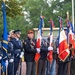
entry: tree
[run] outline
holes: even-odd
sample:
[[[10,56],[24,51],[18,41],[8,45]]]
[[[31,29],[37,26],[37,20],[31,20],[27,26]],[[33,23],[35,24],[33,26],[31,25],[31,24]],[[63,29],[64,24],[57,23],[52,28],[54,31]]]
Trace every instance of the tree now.
[[[71,19],[72,11],[71,13],[72,7],[71,0],[65,0],[61,2],[59,1],[61,0],[40,0],[42,1],[38,0],[34,0],[30,1],[32,0],[27,0],[26,3],[25,7],[25,11],[28,12],[29,16],[26,18],[29,18],[31,23],[32,26],[33,24],[33,27],[38,27],[39,22],[39,18],[42,10],[42,15],[46,17],[44,18],[45,22],[45,27],[49,27],[49,26],[48,22],[50,18],[54,20],[56,28],[58,25],[58,16],[61,16],[63,19],[63,24],[66,25],[65,21],[66,17],[66,12],[69,11],[70,13],[70,17]],[[50,5],[52,6],[49,6]]]

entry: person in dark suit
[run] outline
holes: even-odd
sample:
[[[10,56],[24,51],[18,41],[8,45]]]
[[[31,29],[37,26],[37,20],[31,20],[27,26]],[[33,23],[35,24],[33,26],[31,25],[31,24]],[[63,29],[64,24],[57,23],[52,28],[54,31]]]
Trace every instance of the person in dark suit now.
[[[48,51],[47,42],[44,38],[43,40],[42,38],[41,45],[40,58],[38,62],[38,75],[45,75],[46,73],[46,67],[47,55]]]
[[[58,70],[57,75],[68,75],[68,64],[70,61],[70,54],[63,63],[63,61],[60,61],[62,60],[58,58],[58,63],[57,61],[58,66]],[[59,38],[57,38],[56,42],[56,46],[58,49],[59,44],[59,40],[58,42]]]
[[[57,50],[56,45],[54,39],[52,40],[52,44],[51,48],[48,49],[51,50],[49,49],[53,50],[52,57],[53,55],[53,59],[51,64],[49,60],[47,60],[47,65],[46,69],[47,67],[46,74],[47,75],[56,75],[56,62],[57,54]],[[48,35],[47,42],[48,48],[50,45],[50,33]]]
[[[38,52],[41,50],[37,49],[36,50],[35,43],[34,34],[33,30],[29,30],[27,34],[27,37],[24,42],[24,53],[25,55],[24,56],[26,64],[26,75],[36,75],[36,64],[34,60],[35,54],[38,50]]]

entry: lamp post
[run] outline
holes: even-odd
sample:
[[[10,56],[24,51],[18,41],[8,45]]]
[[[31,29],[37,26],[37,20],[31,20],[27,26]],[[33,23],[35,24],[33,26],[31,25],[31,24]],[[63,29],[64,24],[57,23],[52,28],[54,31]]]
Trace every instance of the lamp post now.
[[[72,18],[73,30],[74,28],[74,0],[72,0]]]

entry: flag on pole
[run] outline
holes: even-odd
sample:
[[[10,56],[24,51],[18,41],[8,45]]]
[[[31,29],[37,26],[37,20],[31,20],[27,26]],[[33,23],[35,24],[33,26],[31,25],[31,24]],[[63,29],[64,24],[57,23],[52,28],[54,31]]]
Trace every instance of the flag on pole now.
[[[50,26],[50,47],[52,47],[53,39],[53,31],[52,27],[54,27],[54,23],[53,20],[51,20],[49,21],[51,25]],[[50,62],[51,64],[53,60],[53,50],[50,50],[47,55],[47,58]]]
[[[44,21],[43,20],[44,17],[42,15],[40,18],[40,23],[38,29],[37,39],[36,44],[36,48],[39,48],[40,50],[41,45],[42,33],[42,26]],[[40,53],[36,53],[35,58],[35,60],[37,63],[40,57]]]
[[[64,62],[68,56],[70,54],[68,45],[67,41],[67,37],[63,28],[62,23],[62,19],[63,18],[59,17],[59,24],[60,22],[59,29],[59,48],[58,46],[59,54],[58,56],[60,59],[61,60]]]
[[[64,30],[61,30],[59,38],[59,56],[58,57],[63,61],[65,61],[69,54],[70,54],[69,49],[67,42],[67,38]]]
[[[4,66],[5,60],[7,57],[7,43],[8,45],[7,36],[7,26],[6,15],[6,11],[5,4],[6,3],[2,2],[2,7],[3,19],[3,39],[2,44],[3,56],[2,65],[3,69],[2,70],[4,74],[5,72],[5,66],[6,68],[5,64]]]
[[[61,29],[62,27],[62,18],[59,16],[58,15],[60,26]]]

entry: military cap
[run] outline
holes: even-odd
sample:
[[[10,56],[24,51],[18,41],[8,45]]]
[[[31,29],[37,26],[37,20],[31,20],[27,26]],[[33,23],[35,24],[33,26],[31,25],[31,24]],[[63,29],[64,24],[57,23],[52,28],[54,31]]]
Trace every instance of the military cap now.
[[[29,30],[28,33],[29,34],[34,33],[34,31],[33,30]]]
[[[21,34],[21,31],[19,30],[15,30],[14,33],[17,34]]]

